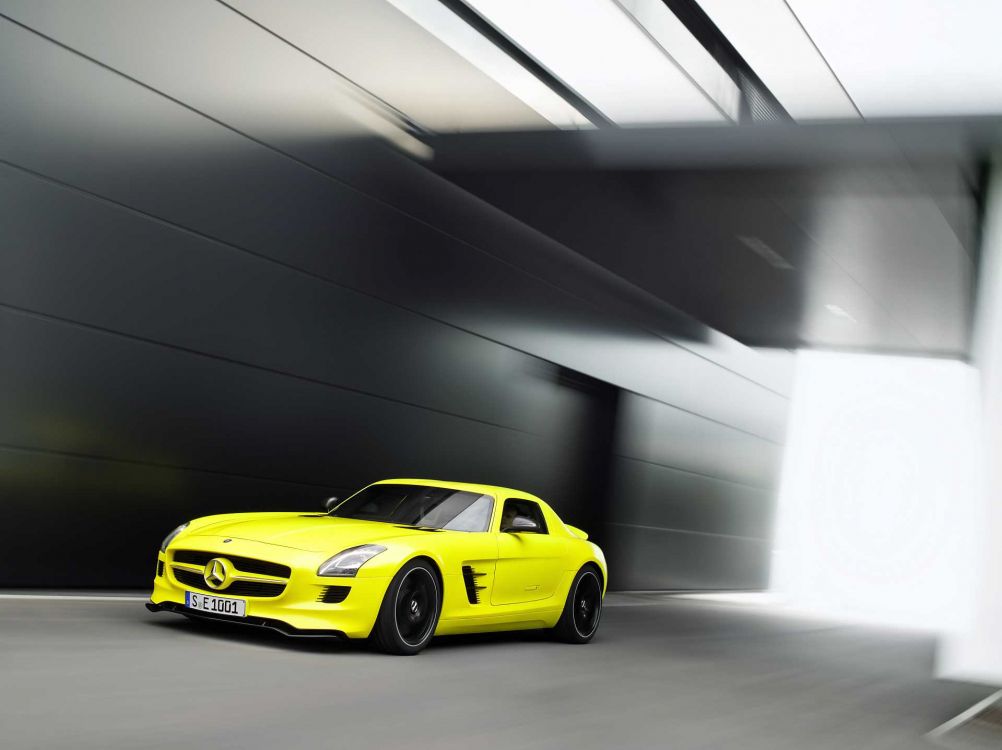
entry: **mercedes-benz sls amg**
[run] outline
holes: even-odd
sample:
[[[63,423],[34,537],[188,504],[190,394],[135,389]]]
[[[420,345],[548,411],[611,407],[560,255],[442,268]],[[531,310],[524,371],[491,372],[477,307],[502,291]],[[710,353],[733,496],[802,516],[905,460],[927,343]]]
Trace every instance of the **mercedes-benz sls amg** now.
[[[149,609],[270,628],[288,635],[369,639],[382,650],[394,654],[418,654],[435,635],[543,628],[565,643],[588,643],[599,626],[608,575],[603,552],[582,531],[563,522],[545,502],[531,494],[501,487],[431,480],[395,479],[371,484],[343,501],[329,500],[325,512],[258,512],[206,516],[181,525],[165,538],[159,551]]]

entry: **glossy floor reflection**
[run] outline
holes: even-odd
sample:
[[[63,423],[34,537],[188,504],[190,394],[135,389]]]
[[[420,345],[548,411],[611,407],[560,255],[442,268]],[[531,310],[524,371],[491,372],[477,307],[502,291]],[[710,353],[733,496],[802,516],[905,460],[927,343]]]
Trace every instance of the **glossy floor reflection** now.
[[[356,646],[292,641],[265,633],[190,623],[179,617],[149,614],[138,600],[67,601],[0,598],[0,718],[4,748],[309,748],[652,748],[927,748],[924,734],[993,691],[983,687],[933,680],[933,639],[925,635],[847,626],[771,613],[758,608],[651,596],[610,595],[597,640],[587,647],[554,644],[537,633],[438,639],[418,658],[387,657]]]

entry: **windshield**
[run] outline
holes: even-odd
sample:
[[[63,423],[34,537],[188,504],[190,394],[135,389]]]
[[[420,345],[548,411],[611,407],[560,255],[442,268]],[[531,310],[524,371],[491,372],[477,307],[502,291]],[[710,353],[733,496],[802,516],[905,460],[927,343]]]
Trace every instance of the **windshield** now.
[[[331,516],[447,530],[481,532],[488,530],[494,499],[489,495],[424,485],[381,484],[367,487],[346,500],[331,512]]]

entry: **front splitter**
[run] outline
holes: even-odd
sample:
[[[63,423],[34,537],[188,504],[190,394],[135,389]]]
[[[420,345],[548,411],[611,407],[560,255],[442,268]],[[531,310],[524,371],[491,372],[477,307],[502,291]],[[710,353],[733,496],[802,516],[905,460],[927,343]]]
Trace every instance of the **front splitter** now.
[[[152,612],[165,611],[200,619],[267,629],[275,631],[289,637],[304,638],[322,638],[347,640],[347,635],[343,631],[320,629],[298,629],[280,620],[250,616],[240,618],[203,612],[191,609],[181,604],[169,601],[160,603],[146,602],[145,607]]]

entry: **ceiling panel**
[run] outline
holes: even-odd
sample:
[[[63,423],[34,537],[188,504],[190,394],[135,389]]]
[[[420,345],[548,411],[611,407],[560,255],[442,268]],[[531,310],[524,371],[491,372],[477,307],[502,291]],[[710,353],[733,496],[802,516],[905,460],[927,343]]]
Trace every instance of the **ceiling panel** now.
[[[621,6],[608,0],[466,0],[468,4],[577,93],[615,123],[621,125],[694,121],[726,121],[724,112]]]
[[[727,118],[736,121],[740,118],[741,91],[729,74],[677,16],[671,11],[663,0],[615,0],[624,10],[630,14],[656,44],[690,76],[694,84],[703,90],[716,104]]]
[[[785,0],[699,0],[699,4],[795,120],[857,118],[859,113]]]
[[[543,128],[552,127],[550,121],[386,0],[284,0],[280,3],[269,0],[231,0],[234,7],[403,112],[428,129],[441,132]],[[425,0],[437,7],[437,0]]]
[[[789,3],[865,117],[989,114],[1002,113],[1002,57],[999,53],[999,31],[1002,26],[1002,3],[994,0],[789,0]]]
[[[943,150],[937,154],[914,130],[860,124],[798,126],[798,145],[763,149],[774,134],[781,139],[794,126],[649,130],[642,133],[648,160],[623,133],[530,135],[467,140],[452,151],[449,138],[434,143],[439,170],[465,188],[659,298],[745,344],[789,348],[802,346],[963,356],[969,351],[970,311],[975,280],[978,210],[971,160],[954,151],[957,134],[937,140]],[[711,146],[724,139],[731,165],[719,164]],[[929,133],[950,134],[937,125]],[[822,146],[840,143],[832,153]]]

